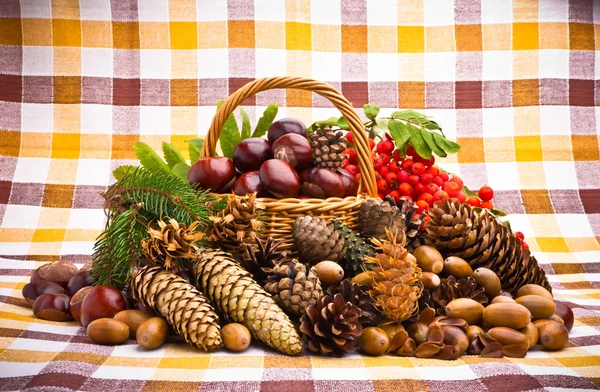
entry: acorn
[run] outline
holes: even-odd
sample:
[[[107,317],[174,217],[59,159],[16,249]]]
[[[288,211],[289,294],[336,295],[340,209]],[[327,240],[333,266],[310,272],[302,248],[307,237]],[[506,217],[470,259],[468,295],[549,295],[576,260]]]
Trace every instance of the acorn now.
[[[135,338],[139,326],[147,320],[153,317],[151,314],[138,310],[131,309],[129,310],[124,310],[117,313],[114,317],[114,319],[123,322],[129,326],[130,332],[130,337]]]
[[[568,340],[568,331],[565,326],[553,321],[551,321],[540,328],[539,333],[539,341],[545,349],[550,350],[559,350],[563,348],[566,344]]]
[[[430,358],[434,356],[440,352],[444,346],[435,343],[429,342],[424,342],[419,344],[416,349],[414,353],[415,357],[420,358]]]
[[[444,260],[441,254],[438,250],[433,247],[427,245],[423,245],[416,248],[412,254],[416,259],[418,266],[424,271],[428,272],[439,273],[443,270],[444,266]]]
[[[549,317],[550,318],[548,319],[559,323],[563,325],[565,325],[565,323],[563,319],[559,316],[555,314]]]
[[[353,277],[351,281],[354,284],[369,286],[371,286],[373,282],[373,280],[367,271],[360,273]]]
[[[251,336],[249,331],[244,325],[237,323],[230,323],[221,328],[221,335],[223,340],[224,346],[228,349],[232,351],[239,352],[243,351],[248,348],[251,341]]]
[[[543,319],[548,318],[554,314],[556,309],[556,306],[553,300],[548,298],[537,295],[525,295],[518,297],[515,301],[519,304],[525,306],[530,312],[534,320],[537,319]]]
[[[446,315],[450,318],[460,318],[465,320],[469,325],[478,324],[481,322],[484,310],[484,308],[482,304],[470,298],[459,298],[453,300],[447,304],[445,309]]]
[[[412,323],[407,326],[406,330],[411,338],[414,340],[417,345],[427,341],[427,336],[428,326],[422,323],[415,322],[417,323]]]
[[[494,297],[491,302],[491,304],[500,303],[515,303],[515,300],[510,297],[500,295],[495,297]]]
[[[543,326],[551,322],[553,322],[553,320],[547,319],[537,319],[539,320],[532,321],[533,325],[538,329],[538,334],[539,332]]]
[[[476,325],[469,325],[466,332],[469,343],[473,342],[472,341],[477,339],[478,335],[483,334],[484,330],[480,327]]]
[[[427,307],[424,308],[424,309],[419,312],[418,321],[424,324],[428,325],[433,322],[433,321],[436,317],[436,312],[433,308]]]
[[[528,339],[529,343],[529,348],[533,347],[537,344],[539,335],[538,330],[535,325],[531,322],[527,325],[527,326],[521,329],[519,329],[519,332],[523,333]]]
[[[344,272],[342,267],[337,263],[333,261],[322,261],[314,265],[317,271],[317,275],[320,281],[323,285],[328,286],[337,284],[343,280],[344,276]]]
[[[474,270],[473,276],[478,286],[484,288],[486,296],[490,299],[492,299],[499,295],[501,291],[501,283],[499,278],[497,274],[493,271],[487,268],[481,267]]]
[[[364,352],[369,355],[378,356],[382,355],[386,353],[390,344],[390,339],[387,333],[383,329],[376,327],[366,327],[363,331],[360,337],[359,342],[359,348]]]
[[[391,323],[386,323],[378,325],[378,327],[387,333],[390,339],[394,338],[394,337],[398,332],[402,331],[406,331],[404,327],[401,323],[402,322],[395,322]]]
[[[121,344],[127,340],[129,336],[129,329],[128,325],[120,321],[109,318],[102,318],[92,321],[87,327],[87,333],[89,338],[95,342],[100,344],[111,345]]]
[[[146,349],[154,349],[163,345],[168,337],[169,327],[166,321],[160,317],[151,317],[139,325],[135,336],[137,341],[140,346]]]
[[[433,343],[442,344],[444,343],[445,335],[444,329],[443,329],[441,325],[437,324],[435,324],[430,326],[429,325],[428,330],[426,336],[428,341]]]
[[[445,333],[444,343],[448,345],[452,345],[456,347],[460,354],[464,353],[467,349],[469,345],[469,340],[467,334],[461,329],[457,327],[448,325],[449,326],[442,326]]]
[[[525,357],[529,348],[527,339],[526,341],[517,344],[513,344],[507,345],[502,346],[502,352],[504,356],[509,357],[517,358],[521,358]]]
[[[495,327],[490,329],[487,333],[495,339],[499,341],[503,346],[506,345],[526,343],[529,345],[529,342],[526,335],[511,328],[503,327]]]
[[[553,300],[553,296],[548,290],[541,286],[536,284],[526,284],[518,289],[516,296],[517,298],[522,296],[529,295],[537,295]]]
[[[423,288],[428,290],[432,292],[436,290],[439,286],[441,282],[441,281],[438,275],[432,272],[424,271],[421,276],[420,280],[423,285]]]
[[[441,350],[436,354],[436,358],[443,360],[454,360],[459,358],[462,354],[457,348],[456,346],[448,344],[445,344]]]
[[[517,303],[496,303],[487,306],[483,312],[483,322],[491,327],[503,326],[515,329],[520,329],[525,327],[531,320],[531,314],[527,308]]]
[[[474,273],[471,267],[468,262],[463,259],[459,257],[454,256],[450,256],[444,260],[444,271],[451,275],[452,275],[459,279],[463,278],[472,277]]]

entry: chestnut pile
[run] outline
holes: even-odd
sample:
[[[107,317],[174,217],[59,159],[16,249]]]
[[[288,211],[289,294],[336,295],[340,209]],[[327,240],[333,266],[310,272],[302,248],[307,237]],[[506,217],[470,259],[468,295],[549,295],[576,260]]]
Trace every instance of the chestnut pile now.
[[[139,345],[145,349],[155,349],[163,345],[169,337],[177,335],[165,320],[146,308],[141,302],[135,301],[130,290],[123,291],[107,286],[92,286],[94,282],[91,272],[91,263],[86,264],[80,269],[70,262],[58,261],[40,266],[32,275],[29,283],[23,287],[22,294],[26,302],[31,305],[35,316],[40,319],[57,322],[78,321],[87,331],[88,337],[95,343],[107,345],[121,344],[130,339],[135,339]],[[251,343],[251,335],[245,326],[235,323],[231,323],[224,326],[221,331],[224,346],[231,351],[244,351]]]
[[[313,152],[307,136],[307,127],[297,119],[287,118],[273,122],[269,128],[266,139],[255,137],[244,139],[235,146],[232,159],[225,157],[212,157],[200,159],[191,166],[188,175],[189,184],[197,184],[200,188],[217,193],[227,193],[231,191],[240,196],[256,192],[258,197],[293,198],[298,197],[307,198],[311,197],[320,198],[356,196],[358,189],[358,181],[346,170],[339,168],[333,171],[320,167],[312,166]]]

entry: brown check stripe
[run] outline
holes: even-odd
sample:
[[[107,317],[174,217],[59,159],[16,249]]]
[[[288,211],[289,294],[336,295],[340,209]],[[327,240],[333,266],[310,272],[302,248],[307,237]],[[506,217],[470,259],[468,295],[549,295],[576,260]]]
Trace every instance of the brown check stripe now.
[[[129,0],[0,0],[0,390],[95,390],[310,391],[486,390],[600,389],[600,142],[599,138],[600,76],[599,67],[600,5],[590,0],[437,1],[427,0],[258,1],[228,0],[171,0],[159,2]],[[132,340],[119,347],[95,346],[75,323],[50,323],[33,317],[20,291],[40,263],[61,259],[80,265],[90,260],[93,243],[105,224],[100,194],[114,181],[111,173],[117,166],[136,163],[131,144],[141,140],[158,150],[164,140],[187,152],[186,140],[205,134],[218,102],[254,78],[278,75],[304,76],[328,82],[343,93],[358,109],[365,103],[377,104],[386,115],[396,108],[412,108],[426,112],[443,125],[445,133],[463,146],[459,154],[439,162],[446,169],[459,174],[472,189],[488,183],[496,190],[495,205],[509,213],[513,229],[521,231],[549,277],[557,298],[573,307],[576,319],[567,349],[555,353],[534,349],[524,359],[464,357],[452,363],[412,358],[348,356],[340,359],[307,356],[287,358],[257,346],[238,356],[222,351],[209,355],[173,342],[153,352],[140,351]],[[297,117],[307,123],[337,115],[331,104],[319,96],[297,90],[276,90],[262,93],[244,102],[253,122],[269,103],[280,103],[280,117]]]

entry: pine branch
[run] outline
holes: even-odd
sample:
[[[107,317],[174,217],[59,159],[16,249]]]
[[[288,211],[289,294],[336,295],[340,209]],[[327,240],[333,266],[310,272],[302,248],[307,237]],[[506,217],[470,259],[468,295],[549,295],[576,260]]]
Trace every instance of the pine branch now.
[[[189,225],[195,221],[199,221],[202,227],[207,227],[210,210],[206,205],[216,199],[207,193],[185,183],[178,178],[157,170],[147,170],[139,168],[132,173],[127,175],[108,189],[104,195],[106,207],[116,211],[121,211],[131,205],[139,205],[143,216],[150,221],[167,218],[168,217]]]
[[[132,265],[139,263],[143,253],[142,240],[148,237],[146,226],[137,209],[132,207],[124,212],[113,216],[107,228],[97,239],[94,248],[92,270],[92,274],[95,280],[95,285],[105,285],[122,289],[129,277]]]

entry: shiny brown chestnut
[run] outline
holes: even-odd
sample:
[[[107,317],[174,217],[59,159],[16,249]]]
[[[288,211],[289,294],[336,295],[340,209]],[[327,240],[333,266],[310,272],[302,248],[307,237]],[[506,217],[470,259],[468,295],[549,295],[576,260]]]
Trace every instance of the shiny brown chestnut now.
[[[307,136],[307,130],[305,125],[299,120],[292,118],[283,118],[272,123],[268,130],[267,138],[270,143],[274,143],[278,139],[283,136],[290,133],[297,134],[306,138]]]
[[[278,198],[291,198],[295,197],[299,194],[300,186],[300,178],[294,169],[287,163],[283,161],[275,159],[271,159],[263,163],[259,171],[260,181],[264,188]]]
[[[76,293],[82,288],[88,286],[92,286],[94,281],[92,275],[91,270],[87,270],[83,271],[80,271],[73,276],[70,280],[67,286],[67,294],[72,296]]]
[[[338,197],[343,198],[345,195],[345,190],[343,182],[341,176],[327,169],[321,168],[317,168],[313,173],[310,179],[310,183],[320,188],[323,192],[325,198],[334,197]]]
[[[358,192],[359,187],[359,183],[354,176],[344,169],[338,168],[335,172],[341,177],[344,187],[344,197],[356,196]]]
[[[312,149],[308,140],[304,137],[300,135],[291,133],[282,136],[275,141],[272,146],[273,156],[278,159],[281,159],[277,156],[280,151],[285,151],[288,155],[292,155],[291,160],[296,163],[294,165],[286,159],[283,159],[284,160],[297,170],[302,170],[310,166],[312,159]],[[289,147],[292,152],[291,154],[283,147]]]
[[[64,294],[65,292],[64,288],[56,283],[50,281],[42,280],[38,280],[34,282],[26,284],[22,290],[22,294],[24,298],[30,305],[41,295],[45,293],[53,293]]]
[[[265,190],[260,181],[260,176],[258,170],[254,170],[241,174],[237,179],[233,185],[232,190],[236,195],[240,196],[244,196],[248,194],[256,192],[258,197],[272,197],[269,192]]]
[[[59,321],[59,322],[71,320],[69,308],[70,297],[66,294],[52,293],[46,293],[39,296],[33,303],[33,313],[38,318],[51,321]]]
[[[271,144],[265,139],[255,137],[245,139],[236,145],[233,151],[233,162],[236,169],[243,173],[254,170],[258,170],[265,161],[273,158]]]
[[[223,157],[210,157],[201,159],[192,165],[188,174],[188,180],[190,184],[197,184],[201,189],[213,192],[219,192],[225,188],[235,177],[235,168],[233,163],[229,158]]]
[[[81,316],[81,307],[84,299],[87,294],[92,288],[92,286],[86,286],[81,289],[74,294],[71,298],[70,303],[70,311],[71,315],[76,321],[80,322]]]
[[[45,280],[54,282],[66,288],[70,280],[78,271],[77,267],[73,263],[62,261],[57,261],[43,265],[36,270],[29,281],[32,283],[39,280]]]
[[[562,318],[564,322],[564,325],[569,332],[573,328],[574,322],[574,314],[570,306],[563,302],[555,301],[556,307],[555,314]]]
[[[100,318],[111,318],[117,313],[126,309],[126,301],[122,292],[115,288],[107,286],[95,286],[88,292],[83,301],[81,308],[81,318],[80,320],[83,327],[87,327],[93,321]]]

